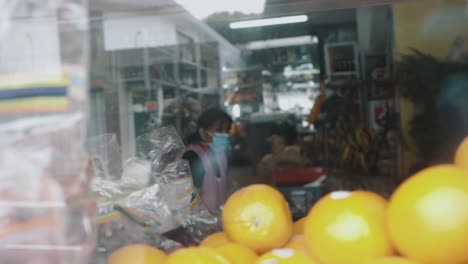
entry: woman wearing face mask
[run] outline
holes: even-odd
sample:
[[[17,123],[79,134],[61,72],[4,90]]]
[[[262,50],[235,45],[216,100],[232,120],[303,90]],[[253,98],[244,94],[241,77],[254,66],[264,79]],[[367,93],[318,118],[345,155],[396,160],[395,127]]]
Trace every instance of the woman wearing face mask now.
[[[188,138],[188,147],[183,157],[189,162],[195,187],[199,190],[201,198],[204,204],[210,212],[216,215],[221,215],[220,206],[223,205],[226,198],[227,180],[227,155],[230,149],[230,140],[228,132],[232,123],[232,119],[224,112],[218,109],[209,109],[201,114],[197,123],[197,132]]]

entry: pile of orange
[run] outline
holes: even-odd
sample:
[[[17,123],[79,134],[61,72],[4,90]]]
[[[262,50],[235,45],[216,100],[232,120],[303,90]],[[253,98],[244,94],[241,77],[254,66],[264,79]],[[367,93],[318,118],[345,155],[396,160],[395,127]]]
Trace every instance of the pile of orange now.
[[[327,195],[316,203],[305,218],[293,223],[286,199],[275,189],[265,185],[252,185],[239,190],[228,199],[223,210],[223,231],[209,236],[196,247],[181,249],[168,256],[158,250],[139,245],[118,250],[109,259],[108,264],[185,263],[204,263],[209,264],[236,263],[279,264],[286,263],[334,264],[468,264],[468,139],[461,144],[455,156],[454,164],[439,165],[427,168],[409,178],[399,186],[388,201],[377,194],[368,191],[334,192]]]

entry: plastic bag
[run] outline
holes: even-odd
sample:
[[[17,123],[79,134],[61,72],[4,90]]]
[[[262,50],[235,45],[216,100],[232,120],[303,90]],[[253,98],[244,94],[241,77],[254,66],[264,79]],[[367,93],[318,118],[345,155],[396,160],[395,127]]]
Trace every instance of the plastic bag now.
[[[112,178],[96,178],[92,187],[93,192],[99,197],[99,223],[101,223],[101,233],[99,245],[102,251],[111,252],[121,246],[133,243],[147,243],[165,249],[176,247],[182,245],[194,245],[209,234],[220,229],[220,220],[209,213],[200,202],[199,196],[193,185],[189,164],[181,158],[186,148],[173,127],[163,127],[141,136],[137,140],[138,155],[125,162],[117,180]],[[102,158],[107,167],[107,171],[115,170],[116,165],[112,162],[106,163],[106,159]],[[100,140],[112,144],[111,140]]]
[[[107,179],[118,179],[122,172],[121,152],[120,147],[115,134],[105,134],[87,139],[86,143],[86,147],[89,154],[90,169],[92,169],[92,173],[97,177],[101,177]]]
[[[176,179],[182,178],[191,177],[190,171],[186,163],[182,160],[182,156],[185,151],[185,147],[177,132],[174,127],[163,127],[141,136],[137,140],[137,149],[139,149],[138,157],[144,159],[150,160],[152,164],[152,171],[151,175],[154,182],[168,183]]]
[[[26,118],[0,125],[0,171],[0,220],[0,252],[3,263],[32,263],[36,264],[69,262],[76,263],[85,263],[93,249],[95,240],[95,234],[92,220],[96,212],[94,200],[87,194],[90,180],[84,172],[86,157],[82,144],[84,137],[79,136],[83,119],[81,115],[55,115],[46,117]],[[69,138],[75,138],[71,143]]]
[[[85,263],[94,246],[95,236],[92,220],[97,211],[94,202],[88,195],[90,180],[85,173],[86,155],[83,145],[86,132],[87,94],[87,17],[88,11],[84,0],[12,0],[0,2],[0,78],[0,171],[0,246],[1,263],[47,264],[64,263]]]

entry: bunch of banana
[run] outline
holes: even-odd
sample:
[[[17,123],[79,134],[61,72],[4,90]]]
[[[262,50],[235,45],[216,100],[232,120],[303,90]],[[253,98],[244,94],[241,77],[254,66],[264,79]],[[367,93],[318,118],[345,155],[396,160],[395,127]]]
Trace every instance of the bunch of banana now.
[[[377,136],[375,131],[365,128],[357,122],[351,117],[341,116],[337,121],[333,129],[328,129],[326,137],[323,132],[320,131],[315,134],[313,140],[313,146],[316,148],[323,149],[323,145],[327,144],[329,155],[329,164],[334,167],[345,170],[351,170],[359,173],[370,174],[377,156]]]

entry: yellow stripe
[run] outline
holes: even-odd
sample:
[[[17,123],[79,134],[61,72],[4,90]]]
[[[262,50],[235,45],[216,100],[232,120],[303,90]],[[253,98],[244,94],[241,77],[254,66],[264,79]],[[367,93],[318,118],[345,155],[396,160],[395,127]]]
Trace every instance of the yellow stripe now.
[[[190,208],[193,209],[198,202],[199,200],[199,194],[197,193],[194,199],[190,205]]]
[[[108,223],[118,219],[122,218],[122,214],[118,212],[113,212],[113,213],[105,215],[99,216],[95,221],[95,223],[100,224]]]
[[[61,79],[49,81],[40,81],[32,82],[22,80],[19,80],[15,82],[2,82],[0,79],[0,90],[5,90],[22,89],[26,89],[42,87],[51,87],[49,88],[68,86],[69,82],[68,78],[63,78]]]
[[[12,113],[34,111],[56,111],[65,110],[69,107],[69,102],[67,97],[37,97],[33,98],[23,98],[11,100],[4,101],[0,101],[0,114],[5,113]]]

